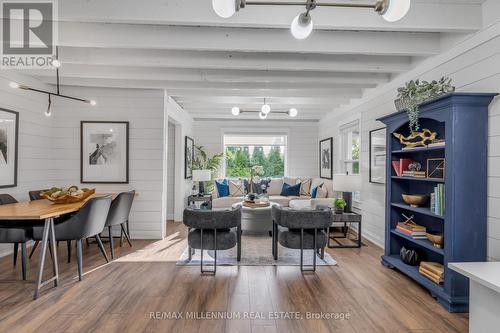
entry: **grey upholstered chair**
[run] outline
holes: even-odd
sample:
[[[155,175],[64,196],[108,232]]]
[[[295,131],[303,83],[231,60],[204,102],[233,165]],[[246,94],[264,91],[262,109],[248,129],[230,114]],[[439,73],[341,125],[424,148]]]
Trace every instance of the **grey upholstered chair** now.
[[[47,189],[44,189],[40,190],[33,190],[28,192],[30,201],[39,200],[41,200],[42,199],[41,194],[41,192],[45,192],[49,190]]]
[[[82,239],[91,237],[95,237],[97,241],[100,250],[107,262],[109,262],[108,258],[99,234],[103,231],[111,204],[112,196],[102,196],[89,199],[79,211],[60,224],[55,224],[55,237],[57,241],[67,241],[76,240],[77,248],[77,261],[79,280],[82,280],[83,261],[82,254]],[[33,228],[33,240],[42,240],[43,228]]]
[[[286,208],[282,208],[279,206],[272,206],[273,228],[273,246],[272,248],[274,259],[278,260],[278,243],[287,248],[296,249],[300,249],[300,265],[301,271],[316,271],[316,255],[319,253],[322,259],[324,256],[324,249],[327,244],[327,234],[324,230],[331,225],[332,219],[332,211],[327,207],[319,207],[314,210],[293,210]],[[314,253],[312,269],[305,269],[303,262],[303,249],[313,249]]]
[[[112,259],[114,259],[114,247],[112,233],[112,227],[120,225],[121,229],[121,235],[124,234],[126,239],[130,246],[132,246],[129,235],[128,222],[130,212],[131,208],[135,195],[135,191],[131,191],[125,192],[120,193],[112,202],[107,218],[105,226],[108,228],[111,254]],[[126,224],[127,228],[124,228]],[[122,236],[120,236],[121,241]]]
[[[199,210],[188,208],[184,210],[183,218],[183,222],[188,228],[188,243],[189,261],[191,258],[193,249],[200,249],[201,261],[200,266],[202,274],[207,273],[215,274],[217,262],[217,250],[226,250],[232,248],[237,244],[237,260],[240,261],[241,257],[241,206],[230,210]],[[214,257],[214,266],[213,270],[204,270],[203,259],[203,250],[213,250],[215,254]]]
[[[19,244],[21,244],[21,248],[22,256],[21,254],[22,268],[22,279],[26,281],[26,242],[31,240],[32,228],[30,227],[23,227],[22,222],[10,221],[0,221],[0,243],[14,243],[13,262],[14,266],[16,266],[17,262]],[[7,204],[17,203],[17,200],[11,196],[7,194],[0,194],[0,205]]]

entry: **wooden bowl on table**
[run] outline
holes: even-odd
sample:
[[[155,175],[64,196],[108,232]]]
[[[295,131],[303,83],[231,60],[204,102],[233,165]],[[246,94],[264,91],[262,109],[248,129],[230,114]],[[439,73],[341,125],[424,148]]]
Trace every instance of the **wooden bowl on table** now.
[[[403,201],[408,204],[413,208],[418,208],[418,207],[423,205],[427,202],[428,198],[428,196],[426,195],[416,195],[402,194]]]
[[[69,194],[61,196],[55,198],[50,195],[46,193],[41,193],[41,197],[46,199],[56,204],[64,204],[75,203],[80,202],[86,199],[92,195],[95,194],[96,189],[90,189],[78,195]]]

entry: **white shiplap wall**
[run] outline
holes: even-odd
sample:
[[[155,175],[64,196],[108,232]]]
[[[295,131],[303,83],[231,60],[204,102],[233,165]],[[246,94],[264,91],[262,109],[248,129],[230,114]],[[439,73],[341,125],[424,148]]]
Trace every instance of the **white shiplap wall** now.
[[[48,87],[33,79],[5,71],[0,72],[0,107],[19,112],[19,133],[18,186],[14,188],[8,188],[0,189],[0,193],[6,193],[10,194],[20,201],[28,199],[28,191],[44,188],[49,184],[48,180],[50,176],[48,168],[50,164],[51,138],[51,133],[50,128],[52,120],[44,115],[47,103],[47,97],[42,95],[13,89],[9,87],[9,82],[13,81],[30,85],[42,89],[47,89]],[[12,251],[12,245],[0,244],[0,256],[8,252]]]
[[[458,91],[469,92],[500,92],[500,22],[491,25],[480,32],[466,39],[451,49],[422,63],[410,72],[369,93],[350,108],[335,111],[320,122],[320,136],[337,135],[339,123],[350,117],[356,116],[361,118],[362,143],[361,156],[361,170],[363,178],[363,183],[360,208],[363,215],[365,235],[380,244],[384,243],[384,186],[368,183],[368,134],[370,130],[382,127],[381,123],[374,120],[381,116],[395,112],[393,101],[396,96],[396,89],[407,81],[414,78],[429,79],[438,78],[442,76],[450,76]],[[500,260],[500,123],[500,101],[497,97],[491,104],[489,114],[489,147],[488,198],[484,198],[488,203],[488,255],[490,260]]]
[[[319,172],[318,159],[318,122],[295,121],[249,120],[219,120],[196,120],[194,124],[194,134],[195,144],[204,146],[209,154],[215,154],[223,152],[223,135],[224,131],[238,132],[239,131],[250,131],[257,135],[258,131],[288,133],[287,175],[291,176],[304,176],[317,177]]]
[[[157,239],[162,237],[162,208],[164,144],[164,92],[159,90],[138,90],[94,88],[73,88],[63,87],[64,93],[71,95],[97,100],[98,104],[94,107],[85,104],[72,101],[57,100],[54,107],[52,129],[52,160],[50,176],[54,184],[65,185],[79,183],[80,175],[80,121],[84,120],[105,121],[129,121],[129,131],[130,135],[129,148],[129,184],[98,184],[94,186],[99,192],[117,192],[135,188],[139,195],[135,198],[130,217],[131,237],[136,238],[145,238]]]
[[[174,218],[175,205],[174,207],[175,199],[175,163],[177,162],[175,159],[175,144],[176,146],[175,137],[175,126],[172,122],[168,122],[167,157],[167,219],[171,220],[175,219]]]

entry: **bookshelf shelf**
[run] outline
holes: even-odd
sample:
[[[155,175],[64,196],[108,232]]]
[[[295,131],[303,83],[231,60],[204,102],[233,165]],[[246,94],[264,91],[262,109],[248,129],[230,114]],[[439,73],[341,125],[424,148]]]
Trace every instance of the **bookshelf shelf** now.
[[[393,234],[397,236],[405,239],[417,245],[418,246],[434,252],[439,255],[445,256],[444,255],[444,250],[439,248],[434,247],[432,243],[428,240],[424,239],[415,239],[408,235],[406,235],[395,230],[391,230],[391,234]]]
[[[403,209],[420,214],[421,214],[443,220],[446,218],[443,216],[438,215],[432,212],[429,208],[425,207],[421,207],[415,208],[403,203],[391,203],[391,206]]]
[[[428,182],[443,183],[445,182],[444,179],[434,178],[426,178],[414,177],[396,176],[391,176],[392,179],[397,180],[404,180],[415,181]]]
[[[381,260],[383,265],[396,269],[405,274],[424,287],[450,312],[467,312],[469,303],[469,284],[467,278],[447,268],[449,262],[461,262],[486,261],[487,227],[487,138],[484,134],[488,129],[488,106],[497,94],[467,93],[451,93],[419,106],[420,114],[419,119],[420,127],[437,133],[437,138],[447,142],[444,146],[405,149],[393,133],[409,136],[408,119],[406,112],[395,113],[378,119],[387,126],[386,177],[386,207],[385,250]],[[439,286],[419,273],[418,266],[407,265],[400,260],[399,252],[403,246],[417,251],[420,258],[424,261],[437,262],[444,266],[444,283]],[[442,232],[444,237],[444,249],[435,248],[427,239],[416,239],[395,230],[397,223],[402,221],[402,214],[414,213],[414,221],[428,230]],[[419,162],[425,170],[430,159],[445,159],[444,179],[423,178],[404,176],[401,169],[395,174],[398,159],[401,167],[407,169],[408,160]],[[431,211],[429,206],[414,208],[402,201],[402,194],[416,194],[429,195],[439,186],[439,193],[444,198],[444,202],[438,201],[446,210],[445,216],[440,216]]]
[[[417,152],[436,151],[444,151],[446,147],[444,146],[441,146],[437,147],[421,147],[410,149],[401,149],[392,151],[392,154],[412,154]]]

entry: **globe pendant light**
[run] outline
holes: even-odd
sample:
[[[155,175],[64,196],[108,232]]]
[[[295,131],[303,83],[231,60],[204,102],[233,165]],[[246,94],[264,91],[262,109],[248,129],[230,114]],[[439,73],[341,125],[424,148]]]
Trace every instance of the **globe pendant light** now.
[[[240,108],[238,107],[234,107],[231,109],[231,113],[235,116],[238,116],[240,113]]]
[[[296,108],[292,108],[288,111],[288,115],[291,117],[296,117],[298,113],[298,110]]]
[[[232,17],[235,13],[237,9],[237,1],[235,0],[212,0],[212,6],[215,12],[219,17],[224,18],[228,18]]]
[[[266,119],[268,115],[262,112],[259,113],[259,117],[261,120],[265,120]]]
[[[381,14],[384,19],[389,22],[394,22],[398,21],[404,17],[408,12],[410,8],[411,0],[384,0],[383,5],[385,9]]]
[[[266,115],[270,113],[271,109],[269,105],[268,104],[264,104],[261,109],[261,112]]]
[[[311,17],[308,13],[301,13],[294,18],[291,24],[291,32],[293,36],[297,39],[304,39],[308,37],[311,33],[313,29],[313,23]]]

